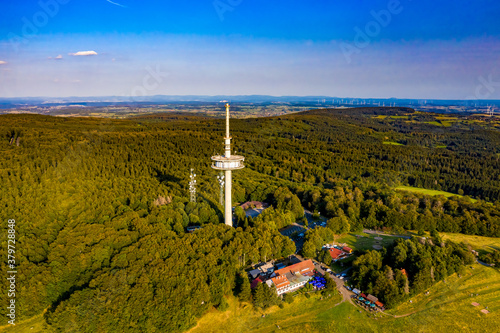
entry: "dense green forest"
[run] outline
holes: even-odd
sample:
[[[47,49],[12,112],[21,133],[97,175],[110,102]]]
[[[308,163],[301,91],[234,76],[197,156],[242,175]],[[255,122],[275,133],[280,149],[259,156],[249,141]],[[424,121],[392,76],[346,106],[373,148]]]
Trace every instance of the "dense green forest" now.
[[[237,291],[239,274],[251,263],[287,256],[295,252],[295,244],[277,231],[303,217],[303,208],[319,211],[333,221],[325,230],[308,233],[306,243],[311,253],[325,240],[338,231],[337,223],[356,231],[364,227],[397,231],[408,229],[446,231],[500,237],[500,133],[496,128],[479,123],[459,121],[447,128],[429,124],[438,116],[418,113],[406,108],[367,108],[338,110],[318,110],[277,117],[232,120],[232,134],[237,152],[246,158],[246,168],[233,174],[233,201],[264,200],[274,207],[252,221],[236,211],[238,229],[223,225],[216,172],[210,168],[210,155],[222,152],[223,121],[193,116],[161,114],[122,120],[87,118],[64,118],[27,114],[0,116],[0,215],[3,221],[16,219],[18,287],[17,299],[19,319],[44,312],[48,327],[57,331],[93,332],[97,327],[108,332],[164,332],[184,330],[196,324],[196,319],[213,306],[224,309],[224,296]],[[444,198],[393,190],[400,184],[448,191],[467,196]],[[190,203],[187,189],[191,167],[199,174],[197,203]],[[204,227],[191,234],[185,232],[187,225],[200,225]],[[2,280],[0,295],[5,300],[6,281]],[[386,141],[397,142],[402,145],[386,145]],[[7,248],[6,238],[1,240],[2,248]],[[397,118],[380,118],[379,115],[390,115]],[[473,203],[467,195],[480,200]]]
[[[435,232],[433,237],[428,239],[415,237],[410,240],[397,240],[394,245],[384,249],[380,252],[372,250],[359,257],[353,262],[352,277],[352,284],[364,292],[377,296],[387,307],[391,307],[413,295],[420,293],[436,282],[456,272],[463,272],[466,264],[472,264],[475,260],[474,255],[464,246],[450,242],[444,243]]]

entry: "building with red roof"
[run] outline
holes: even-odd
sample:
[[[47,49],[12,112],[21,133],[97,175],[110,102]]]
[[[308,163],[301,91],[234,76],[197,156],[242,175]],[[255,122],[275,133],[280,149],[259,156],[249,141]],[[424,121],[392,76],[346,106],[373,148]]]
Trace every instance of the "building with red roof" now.
[[[376,303],[375,301],[375,305],[380,308],[383,308],[384,306],[381,302],[377,301]]]
[[[338,259],[340,256],[344,254],[344,252],[336,248],[331,248],[330,250],[329,248],[330,255],[334,261],[335,260]]]
[[[257,287],[258,284],[263,282],[260,277],[258,277],[252,281],[251,285],[251,289],[255,289],[253,288]]]
[[[278,276],[271,279],[278,290],[285,288],[290,285],[290,283],[286,277],[285,275],[281,276]]]
[[[311,278],[314,274],[314,263],[310,260],[306,260],[295,264],[275,271],[276,276],[271,279],[273,283],[276,287],[277,294],[280,295],[287,292],[293,291],[301,287],[307,283]]]
[[[350,248],[346,246],[342,248],[343,251],[347,253],[351,254],[353,250]]]

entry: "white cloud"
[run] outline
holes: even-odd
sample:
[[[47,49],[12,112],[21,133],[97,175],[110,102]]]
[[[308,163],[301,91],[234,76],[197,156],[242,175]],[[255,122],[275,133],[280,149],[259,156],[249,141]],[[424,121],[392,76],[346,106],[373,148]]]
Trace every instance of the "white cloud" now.
[[[0,65],[3,65],[8,63],[5,61],[0,60]]]
[[[124,8],[128,8],[127,7],[118,3],[108,0],[105,0],[108,2],[114,5],[119,6]]]
[[[94,51],[79,51],[75,53],[69,53],[69,55],[74,56],[88,56],[99,55]]]
[[[60,60],[58,59],[63,59],[63,56],[61,55],[59,55],[54,58],[57,59]]]

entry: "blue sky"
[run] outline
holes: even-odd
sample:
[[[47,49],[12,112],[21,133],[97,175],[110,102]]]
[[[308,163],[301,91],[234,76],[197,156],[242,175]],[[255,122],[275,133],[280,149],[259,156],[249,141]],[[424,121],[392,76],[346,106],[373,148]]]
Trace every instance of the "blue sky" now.
[[[205,94],[323,95],[346,97],[376,97],[466,99],[474,98],[500,99],[500,1],[430,1],[426,0],[320,1],[279,1],[221,0],[196,1],[70,0],[4,1],[0,17],[0,97],[45,96],[93,96],[116,95],[124,96]]]

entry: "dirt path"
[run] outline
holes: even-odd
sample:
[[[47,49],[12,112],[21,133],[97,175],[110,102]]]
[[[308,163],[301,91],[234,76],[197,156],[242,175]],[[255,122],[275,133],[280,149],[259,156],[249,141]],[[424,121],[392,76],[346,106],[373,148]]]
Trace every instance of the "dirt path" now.
[[[332,279],[335,281],[337,288],[340,292],[341,293],[343,298],[341,302],[339,304],[343,303],[343,302],[347,301],[354,305],[354,303],[351,298],[351,296],[347,289],[344,287],[344,283],[343,280],[340,279],[331,274]]]

